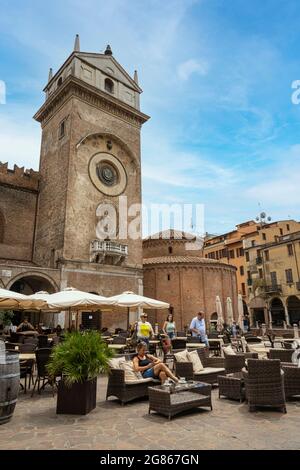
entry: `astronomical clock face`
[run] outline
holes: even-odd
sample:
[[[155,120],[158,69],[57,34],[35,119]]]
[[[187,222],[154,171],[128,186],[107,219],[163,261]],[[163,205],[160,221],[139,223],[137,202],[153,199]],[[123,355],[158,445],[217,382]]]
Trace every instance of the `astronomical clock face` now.
[[[120,161],[113,155],[106,153],[98,153],[92,157],[89,163],[89,174],[92,182],[97,189],[104,194],[111,196],[118,196],[125,190],[127,183],[127,177],[125,169]]]

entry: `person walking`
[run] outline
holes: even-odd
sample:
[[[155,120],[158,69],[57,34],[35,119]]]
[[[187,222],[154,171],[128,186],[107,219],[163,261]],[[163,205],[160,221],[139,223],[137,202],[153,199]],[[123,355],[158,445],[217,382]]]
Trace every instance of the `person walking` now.
[[[206,332],[206,328],[204,316],[204,312],[203,311],[199,311],[196,316],[192,319],[190,326],[190,328],[193,337],[199,337],[201,338],[201,342],[205,343],[206,347],[209,347],[208,336],[207,338]]]
[[[163,325],[163,328],[162,328],[165,335],[167,335],[170,339],[170,340],[174,338],[176,334],[176,325],[173,316],[173,314],[168,314],[167,318]]]
[[[152,326],[150,322],[148,322],[148,318],[147,314],[141,314],[140,316],[140,320],[137,324],[137,338],[138,342],[144,342],[149,348],[149,342],[152,336],[154,336],[154,332]]]

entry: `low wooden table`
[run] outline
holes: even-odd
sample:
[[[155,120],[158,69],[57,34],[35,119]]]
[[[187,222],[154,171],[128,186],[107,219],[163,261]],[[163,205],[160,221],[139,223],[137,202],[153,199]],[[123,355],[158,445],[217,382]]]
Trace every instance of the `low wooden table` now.
[[[180,412],[200,407],[209,407],[212,411],[211,393],[212,385],[201,382],[190,381],[185,384],[179,384],[175,386],[166,386],[164,385],[148,388],[149,396],[149,414],[153,411],[167,416],[169,420],[174,416]]]

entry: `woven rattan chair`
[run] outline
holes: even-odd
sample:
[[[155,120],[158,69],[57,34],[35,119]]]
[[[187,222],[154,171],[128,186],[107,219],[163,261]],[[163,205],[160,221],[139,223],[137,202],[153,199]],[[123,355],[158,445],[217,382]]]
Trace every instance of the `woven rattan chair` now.
[[[284,372],[284,386],[286,398],[287,399],[297,396],[300,396],[300,369],[297,365],[291,364],[282,364],[282,369]]]
[[[150,379],[146,381],[141,380],[140,382],[134,383],[125,383],[125,374],[124,370],[118,369],[110,369],[110,372],[108,376],[108,382],[107,386],[106,401],[111,396],[118,398],[121,402],[122,405],[133,400],[144,397],[148,397],[148,386],[160,385],[160,380]]]
[[[37,376],[36,378],[31,396],[33,396],[37,385],[38,387],[38,392],[40,395],[42,388],[43,390],[48,383],[52,388],[53,397],[54,394],[55,379],[50,378],[47,369],[47,364],[49,360],[51,352],[52,352],[51,348],[44,348],[36,350],[36,355]],[[40,385],[42,381],[42,386]]]
[[[268,360],[248,359],[248,370],[243,370],[243,374],[245,382],[246,392],[246,397],[248,401],[249,411],[255,411],[257,406],[280,408],[286,414],[285,394],[284,387],[284,374],[280,366],[280,359]]]
[[[280,359],[281,362],[290,363],[292,363],[292,357],[294,350],[290,349],[277,349],[273,348],[275,349],[270,349],[269,354],[269,358],[272,359]]]
[[[192,380],[199,381],[211,384],[218,384],[218,374],[225,374],[224,362],[224,358],[214,357],[208,357],[203,349],[199,348],[197,351],[204,369],[200,374],[194,374],[193,369],[193,364],[190,362],[175,362],[175,367],[176,375],[180,377],[184,377],[188,380]]]
[[[233,355],[225,355],[225,370],[226,374],[232,374],[230,373],[240,372],[245,366],[245,355],[243,354],[237,354]]]

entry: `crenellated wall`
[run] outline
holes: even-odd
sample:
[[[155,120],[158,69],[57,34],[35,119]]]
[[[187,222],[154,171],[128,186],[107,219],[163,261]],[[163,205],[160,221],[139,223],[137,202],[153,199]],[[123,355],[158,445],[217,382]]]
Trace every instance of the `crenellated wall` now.
[[[9,169],[7,163],[0,163],[0,259],[6,260],[23,261],[32,261],[33,242],[35,227],[36,211],[40,176],[38,172],[21,168],[14,164],[14,169]]]

